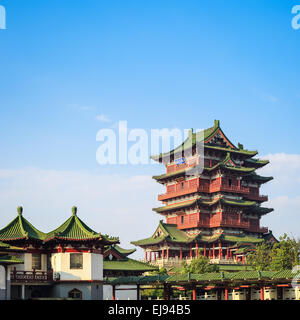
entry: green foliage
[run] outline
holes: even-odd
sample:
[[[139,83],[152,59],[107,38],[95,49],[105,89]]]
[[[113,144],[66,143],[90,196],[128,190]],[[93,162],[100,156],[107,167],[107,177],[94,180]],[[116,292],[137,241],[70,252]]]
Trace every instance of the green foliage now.
[[[270,244],[264,243],[256,247],[256,251],[248,256],[247,260],[254,269],[260,271],[268,270],[273,271],[279,271],[287,269],[292,269],[294,266],[299,265],[300,242],[290,238],[285,234],[279,238],[279,242],[274,244]]]
[[[193,259],[189,265],[184,261],[182,264],[182,266],[181,273],[184,274],[190,273],[197,274],[202,274],[208,272],[217,272],[220,270],[219,269],[218,265],[214,264],[210,264],[208,258],[203,256],[201,256],[196,259]]]
[[[149,272],[149,275],[168,275],[167,269],[163,267],[158,270],[154,270],[156,271]]]
[[[162,299],[163,295],[163,291],[164,290],[155,288],[156,289],[145,289],[141,291],[143,301],[144,300],[148,300],[148,298],[155,299],[159,298]]]

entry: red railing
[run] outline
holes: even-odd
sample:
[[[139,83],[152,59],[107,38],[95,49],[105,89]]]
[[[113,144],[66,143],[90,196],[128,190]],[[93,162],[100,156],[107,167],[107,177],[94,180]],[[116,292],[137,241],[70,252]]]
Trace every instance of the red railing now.
[[[21,283],[28,282],[42,282],[40,283],[47,282],[53,282],[53,271],[34,271],[36,270],[30,271],[21,271],[14,269],[11,273],[10,277],[12,282],[16,283],[17,282]]]
[[[246,195],[247,199],[252,200],[262,201],[263,202],[268,201],[268,196],[266,195],[262,195],[251,193],[249,193]]]
[[[249,231],[254,232],[262,233],[266,233],[268,232],[268,228],[266,227],[258,227],[256,226],[254,227],[255,226],[251,227],[250,226]]]

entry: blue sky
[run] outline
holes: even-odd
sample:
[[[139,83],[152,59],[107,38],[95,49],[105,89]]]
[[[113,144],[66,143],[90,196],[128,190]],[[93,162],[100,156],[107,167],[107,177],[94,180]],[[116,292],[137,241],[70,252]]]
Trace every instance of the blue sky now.
[[[163,168],[147,166],[120,166],[100,167],[96,161],[96,134],[99,129],[113,126],[118,120],[127,120],[130,128],[205,128],[213,125],[213,119],[220,119],[223,130],[234,143],[241,142],[247,149],[258,149],[261,155],[271,155],[280,168],[281,160],[286,166],[277,172],[280,186],[282,172],[289,164],[290,154],[296,170],[289,173],[296,182],[286,184],[286,188],[265,187],[273,200],[291,195],[297,204],[288,210],[298,211],[299,183],[300,132],[298,123],[300,114],[300,85],[299,78],[300,32],[291,28],[292,7],[300,2],[287,0],[201,1],[131,1],[9,0],[0,0],[7,12],[7,30],[0,30],[0,138],[2,180],[0,186],[3,193],[0,205],[4,224],[9,221],[19,203],[26,205],[34,223],[46,231],[69,215],[67,209],[77,202],[86,220],[100,229],[121,236],[127,244],[130,237],[116,221],[109,227],[107,216],[123,210],[134,226],[143,229],[143,236],[149,236],[159,218],[150,210],[159,188],[149,179],[149,188],[142,191],[144,180],[132,184],[132,194],[124,190],[116,194],[125,207],[112,209],[105,196],[101,197],[101,192],[120,178],[126,189],[126,178],[144,177],[146,181],[155,172],[162,172]],[[98,189],[99,193],[88,203],[81,190],[71,190],[71,181],[80,182],[78,175],[84,175],[85,183]],[[54,177],[61,172],[66,187],[57,191]],[[142,198],[141,210],[146,221],[139,226],[138,198]],[[96,176],[116,175],[114,179],[90,181]],[[42,175],[49,178],[34,180],[31,185],[30,177]],[[60,218],[50,220],[50,207]],[[104,221],[98,221],[96,212],[101,212]],[[38,197],[38,190],[45,188],[45,192]],[[47,190],[49,181],[53,181],[53,187]],[[266,221],[272,225],[271,214]],[[74,181],[70,176],[71,172],[77,177]],[[14,183],[23,187],[13,189]],[[273,156],[284,153],[283,158]],[[67,199],[55,202],[60,197]],[[88,210],[95,211],[89,216]]]

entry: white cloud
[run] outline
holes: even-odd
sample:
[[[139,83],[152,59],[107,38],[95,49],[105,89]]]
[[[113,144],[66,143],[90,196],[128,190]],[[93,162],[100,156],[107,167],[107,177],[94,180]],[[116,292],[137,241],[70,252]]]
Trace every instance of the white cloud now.
[[[275,179],[263,185],[261,193],[269,195],[269,202],[262,205],[274,208],[274,212],[271,213],[262,218],[262,224],[268,226],[273,232],[277,236],[287,233],[296,237],[300,237],[299,223],[300,219],[300,154],[291,154],[280,153],[276,154],[271,154],[261,157],[270,160],[270,163],[258,171],[258,174],[265,176],[273,176]]]
[[[81,109],[79,110],[88,111],[95,110],[95,107],[91,106],[83,106],[79,108]]]
[[[110,120],[106,115],[102,114],[96,116],[96,120],[100,122],[110,122]]]

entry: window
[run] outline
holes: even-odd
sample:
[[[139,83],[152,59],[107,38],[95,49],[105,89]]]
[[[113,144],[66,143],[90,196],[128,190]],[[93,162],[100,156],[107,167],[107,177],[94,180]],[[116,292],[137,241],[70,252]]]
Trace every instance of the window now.
[[[71,253],[70,256],[70,269],[82,269],[83,267],[83,257],[82,253]]]
[[[41,270],[41,255],[39,254],[32,254],[32,269]]]
[[[228,179],[228,182],[229,186],[232,186],[232,180],[230,179]]]
[[[70,291],[69,290],[68,296],[69,298],[76,299],[82,299],[82,292],[79,290],[75,288],[73,289]]]
[[[184,216],[181,216],[181,224],[185,223],[184,222]]]

